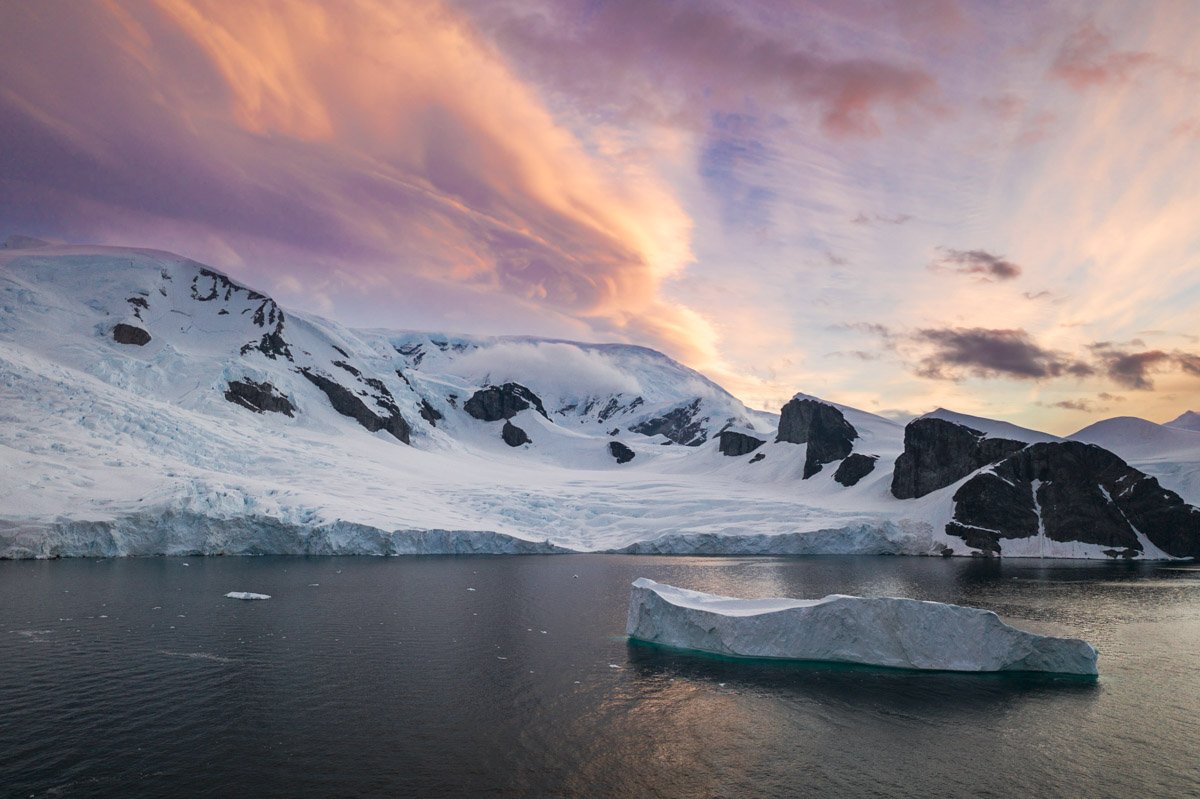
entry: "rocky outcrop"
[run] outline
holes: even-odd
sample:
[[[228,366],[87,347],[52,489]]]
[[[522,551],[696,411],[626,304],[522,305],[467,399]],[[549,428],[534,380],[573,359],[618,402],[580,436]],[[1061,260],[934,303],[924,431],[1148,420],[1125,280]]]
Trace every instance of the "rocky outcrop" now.
[[[463,409],[474,418],[487,422],[491,422],[509,419],[520,411],[532,408],[544,417],[549,418],[539,397],[529,389],[519,384],[510,382],[499,386],[489,386],[474,393],[463,405]]]
[[[776,441],[807,445],[803,477],[807,479],[820,471],[824,464],[844,459],[851,453],[854,440],[858,438],[858,432],[845,418],[840,410],[829,404],[806,398],[794,398],[781,408],[779,428]]]
[[[609,452],[615,459],[618,464],[622,464],[630,461],[635,458],[635,453],[626,445],[618,441],[611,441],[608,445]]]
[[[843,460],[834,474],[834,480],[840,484],[847,487],[853,486],[874,470],[878,456],[852,453]]]
[[[326,394],[333,408],[341,414],[353,418],[367,430],[373,432],[385,430],[404,443],[410,443],[411,428],[401,415],[390,396],[377,398],[377,403],[387,415],[382,415],[375,412],[363,402],[359,396],[339,383],[308,368],[301,368],[300,373]]]
[[[442,419],[443,415],[430,404],[426,399],[422,398],[420,404],[418,411],[420,417],[430,424],[431,426],[436,427],[436,422]]]
[[[269,382],[258,383],[247,378],[243,380],[230,381],[224,395],[225,399],[257,413],[270,412],[283,414],[292,418],[296,408],[286,396],[282,394]]]
[[[707,431],[706,426],[710,420],[708,416],[701,416],[701,400],[697,398],[689,402],[678,406],[660,416],[640,422],[630,427],[629,431],[649,436],[662,435],[672,442],[689,446],[699,446],[707,440]]]
[[[917,498],[956,482],[982,467],[1000,460],[1025,447],[1026,443],[1013,440],[987,437],[980,431],[952,422],[936,418],[921,418],[908,423],[904,433],[904,450],[896,460],[891,489],[894,496],[900,499]]]
[[[763,445],[765,441],[747,434],[726,430],[720,433],[718,448],[721,453],[727,456],[740,456],[748,454]]]
[[[501,433],[503,441],[510,447],[517,447],[531,443],[531,440],[526,432],[521,428],[506,420]]]
[[[1138,532],[1157,548],[1174,557],[1200,557],[1200,509],[1187,505],[1178,495],[1161,487],[1157,480],[1127,465],[1122,459],[1101,447],[1069,441],[1029,445],[963,484],[954,495],[955,513],[945,532],[963,539],[970,547],[994,554],[1003,554],[1003,541],[1044,535],[1050,541],[1087,543],[1106,547],[1111,557],[1145,554]]]
[[[143,346],[151,341],[151,336],[145,329],[125,323],[119,323],[112,329],[112,337],[116,343]]]

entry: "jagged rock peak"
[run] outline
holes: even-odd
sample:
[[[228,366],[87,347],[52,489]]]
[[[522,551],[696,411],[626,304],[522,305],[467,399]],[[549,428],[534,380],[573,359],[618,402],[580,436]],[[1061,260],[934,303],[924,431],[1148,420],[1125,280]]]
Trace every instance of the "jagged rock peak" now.
[[[1026,446],[1025,442],[999,438],[989,438],[981,431],[939,418],[926,417],[913,420],[904,429],[904,451],[896,460],[891,488],[893,496],[902,499],[917,498],[956,482],[982,467],[1002,459]]]
[[[1088,543],[1103,546],[1110,557],[1130,557],[1146,553],[1139,532],[1154,546],[1172,557],[1200,557],[1200,510],[1187,504],[1176,494],[1163,488],[1157,480],[1127,465],[1120,457],[1098,446],[1070,441],[1033,444],[1014,453],[989,470],[976,475],[956,490],[954,515],[945,532],[960,537],[971,547],[992,554],[1003,554],[1004,541],[1042,536],[1051,541]]]
[[[842,411],[830,404],[811,398],[797,396],[781,408],[779,427],[776,441],[808,445],[805,461],[803,478],[807,479],[820,471],[824,464],[843,459],[851,453],[854,441],[859,437],[857,431],[845,418]]]
[[[509,419],[517,413],[532,407],[545,418],[549,418],[541,400],[531,389],[517,383],[509,382],[499,386],[489,386],[475,392],[463,405],[463,409],[474,418],[487,422],[491,422]]]

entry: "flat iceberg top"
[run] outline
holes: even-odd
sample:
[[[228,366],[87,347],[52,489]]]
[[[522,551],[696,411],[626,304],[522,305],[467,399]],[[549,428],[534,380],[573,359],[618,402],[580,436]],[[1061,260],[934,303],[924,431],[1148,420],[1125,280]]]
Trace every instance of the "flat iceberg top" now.
[[[233,591],[224,595],[224,597],[242,600],[266,600],[271,598],[271,596],[265,594],[249,592],[239,592]]]
[[[821,599],[809,600],[780,598],[745,599],[706,593],[659,583],[647,578],[639,578],[631,584],[636,588],[641,588],[653,591],[665,601],[676,606],[709,612],[727,616],[749,616],[802,607],[811,607],[840,598],[844,595],[830,595]]]
[[[831,595],[813,601],[783,598],[741,599],[688,590],[642,578],[632,584],[626,633],[633,639],[679,648],[740,657],[840,662],[910,669],[982,672],[999,671],[1033,671],[1088,675],[1097,675],[1097,650],[1084,640],[1039,635],[1010,626],[991,611],[938,602],[889,597],[877,598]]]

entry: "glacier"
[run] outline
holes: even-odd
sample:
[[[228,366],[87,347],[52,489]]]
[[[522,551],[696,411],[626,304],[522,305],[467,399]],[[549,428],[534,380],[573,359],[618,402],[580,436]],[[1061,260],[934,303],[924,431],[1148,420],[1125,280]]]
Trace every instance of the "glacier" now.
[[[698,592],[639,578],[632,585],[626,633],[632,640],[733,657],[839,662],[904,669],[979,672],[1031,671],[1081,675],[1097,675],[1097,650],[1084,640],[1046,636],[1020,630],[1003,622],[994,612],[956,605],[903,598],[874,598],[834,595],[814,600],[784,599],[740,599]]]
[[[295,554],[334,555],[624,553],[696,555],[894,554],[901,555],[990,554],[947,532],[961,481],[914,499],[899,500],[890,489],[894,465],[906,446],[904,425],[848,406],[825,403],[854,426],[853,453],[874,465],[855,484],[838,483],[836,462],[805,477],[808,444],[779,439],[780,415],[752,409],[704,376],[653,350],[633,345],[355,328],[280,307],[268,296],[176,254],[126,248],[55,245],[33,247],[16,237],[0,250],[0,558]],[[1192,431],[1178,430],[1170,452],[1138,451],[1128,457],[1192,504],[1200,502],[1200,443]],[[1140,530],[1127,547],[1044,537],[1002,538],[998,555],[1076,557],[1179,557],[1147,545]],[[470,413],[471,398],[510,382],[533,402],[503,409],[503,421]],[[958,415],[953,421],[1032,441],[1036,432]],[[719,441],[730,430],[765,442],[750,452],[722,452]],[[514,449],[501,435],[506,423],[522,429],[530,441]],[[129,326],[149,337],[116,335]]]

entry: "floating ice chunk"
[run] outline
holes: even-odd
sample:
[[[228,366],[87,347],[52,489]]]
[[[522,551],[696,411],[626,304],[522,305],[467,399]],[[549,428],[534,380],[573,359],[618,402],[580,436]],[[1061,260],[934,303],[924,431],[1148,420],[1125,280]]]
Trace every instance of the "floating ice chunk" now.
[[[841,662],[900,668],[978,672],[1029,671],[1097,675],[1097,651],[1084,640],[1041,636],[1008,626],[992,611],[941,603],[899,598],[865,598],[832,594],[820,600],[772,599],[738,599],[681,589],[643,578],[633,582],[626,632],[633,639],[686,649],[741,657]]]
[[[224,597],[242,600],[266,600],[271,598],[270,595],[248,592],[230,592],[224,595]]]

